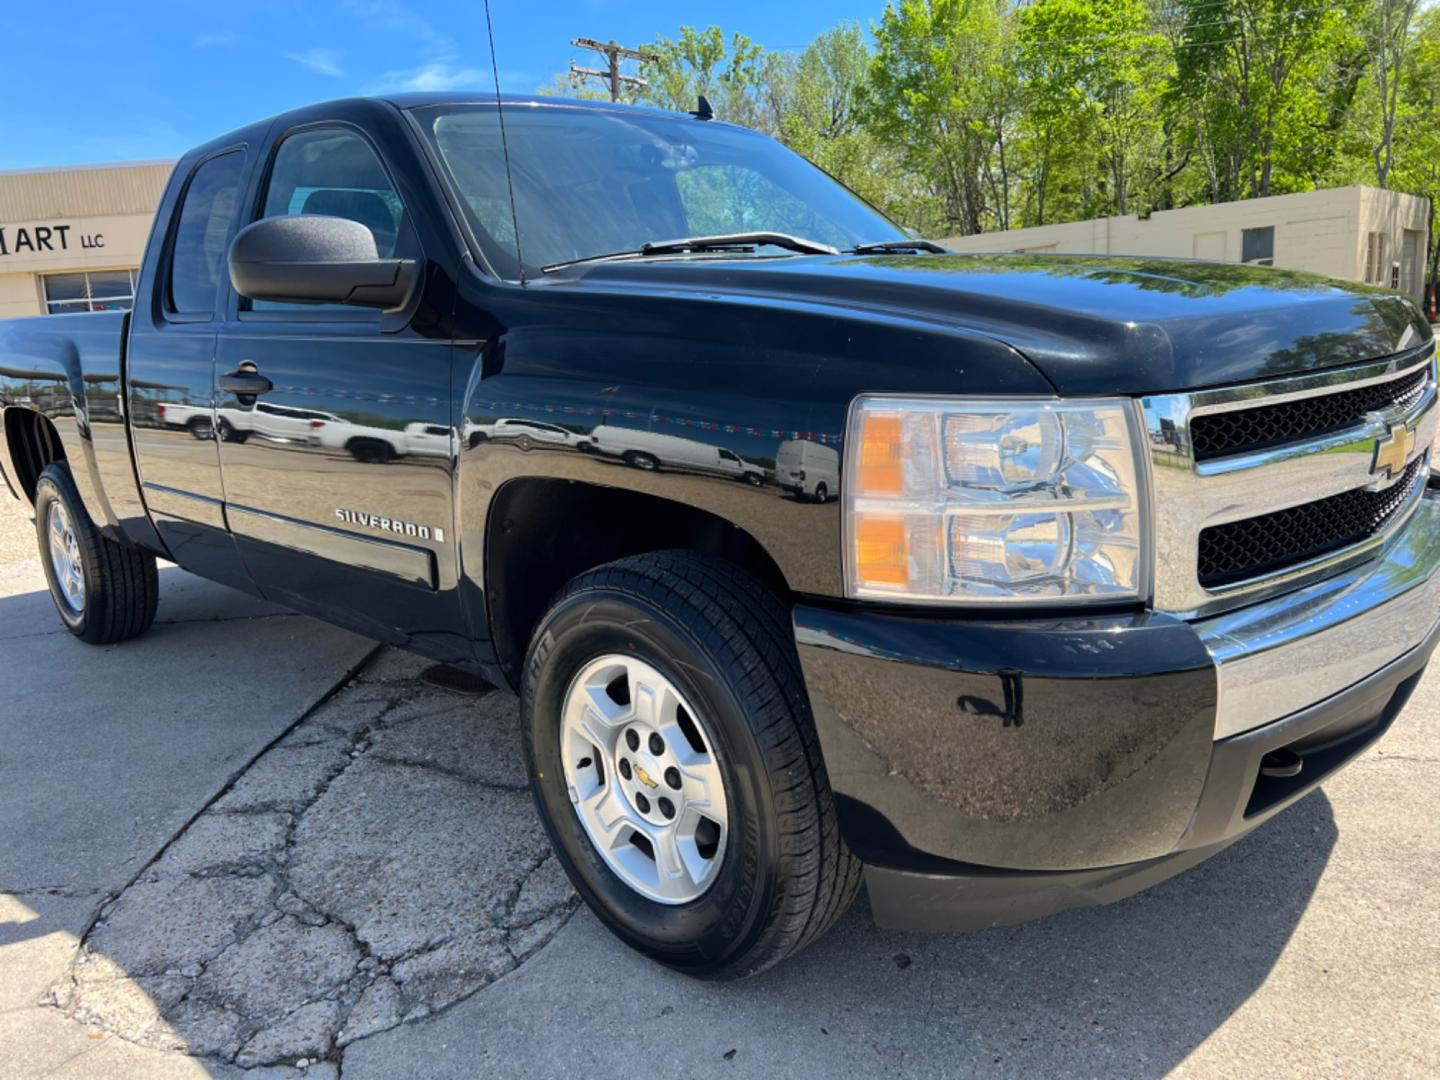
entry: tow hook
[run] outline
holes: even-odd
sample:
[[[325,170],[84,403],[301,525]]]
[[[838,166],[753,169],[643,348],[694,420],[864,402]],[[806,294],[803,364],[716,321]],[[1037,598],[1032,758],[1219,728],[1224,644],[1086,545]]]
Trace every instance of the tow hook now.
[[[1269,752],[1262,758],[1260,771],[1262,775],[1273,778],[1291,778],[1300,774],[1303,768],[1303,759],[1291,750],[1282,748]]]

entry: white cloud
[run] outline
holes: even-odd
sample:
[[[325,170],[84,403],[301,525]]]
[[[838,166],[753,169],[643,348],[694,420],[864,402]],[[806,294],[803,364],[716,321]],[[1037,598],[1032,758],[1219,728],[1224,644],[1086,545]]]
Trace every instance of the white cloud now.
[[[341,7],[352,16],[368,22],[392,36],[402,36],[422,42],[432,51],[449,50],[455,48],[452,39],[440,31],[407,5],[399,0],[341,0]]]
[[[285,53],[286,58],[320,74],[332,77],[344,76],[344,72],[340,65],[340,55],[336,50],[321,48],[311,48],[301,53]]]
[[[373,90],[380,93],[414,91],[424,92],[469,89],[488,89],[494,91],[494,74],[489,68],[464,65],[452,60],[434,60],[412,69],[393,70],[380,75]]]

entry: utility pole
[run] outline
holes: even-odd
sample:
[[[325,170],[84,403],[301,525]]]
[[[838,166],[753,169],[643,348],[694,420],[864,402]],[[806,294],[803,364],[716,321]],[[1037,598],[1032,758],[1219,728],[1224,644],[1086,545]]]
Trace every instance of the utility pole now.
[[[620,72],[621,58],[654,62],[660,59],[657,55],[621,46],[612,39],[609,43],[587,38],[578,38],[571,41],[571,45],[596,51],[606,57],[607,65],[605,69],[590,68],[579,65],[572,59],[570,63],[570,74],[578,80],[597,78],[608,84],[611,101],[620,101],[622,86],[642,87],[648,85],[646,80],[637,76],[625,75]]]

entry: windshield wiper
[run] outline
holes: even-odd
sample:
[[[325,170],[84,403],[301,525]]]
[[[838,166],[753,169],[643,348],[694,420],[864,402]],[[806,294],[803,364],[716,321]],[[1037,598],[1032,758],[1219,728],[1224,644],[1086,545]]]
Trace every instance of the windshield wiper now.
[[[642,245],[641,252],[646,255],[652,255],[734,250],[751,250],[759,246],[776,246],[800,253],[811,254],[838,255],[840,250],[831,245],[785,233],[765,231],[751,231],[691,237],[659,242],[650,242]]]
[[[840,250],[830,245],[785,233],[762,231],[750,231],[647,242],[637,249],[588,256],[542,266],[542,272],[549,273],[573,266],[593,262],[639,258],[663,255],[724,252],[751,253],[759,246],[773,246],[804,254],[838,255]]]
[[[949,250],[931,241],[920,239],[905,239],[857,244],[849,253],[856,254],[879,254],[897,252],[922,252],[936,254],[949,254]]]

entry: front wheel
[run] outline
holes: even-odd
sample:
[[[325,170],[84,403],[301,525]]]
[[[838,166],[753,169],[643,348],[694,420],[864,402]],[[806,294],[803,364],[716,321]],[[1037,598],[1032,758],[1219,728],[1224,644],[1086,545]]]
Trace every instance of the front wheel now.
[[[717,978],[737,978],[764,970],[817,939],[845,912],[860,883],[860,866],[842,842],[785,608],[771,591],[732,564],[682,552],[664,552],[625,559],[580,576],[564,588],[536,631],[525,663],[521,718],[534,797],[557,853],[575,888],[612,932],[643,954],[686,974]]]
[[[66,464],[53,462],[42,471],[36,486],[35,512],[40,553],[50,592],[64,624],[77,637],[90,644],[111,644],[139,635],[153,623],[158,603],[158,580],[155,555],[104,536],[89,518]]]
[[[242,431],[234,427],[229,421],[222,417],[219,422],[218,429],[220,441],[235,444],[242,444],[247,441],[250,433],[246,431]]]

